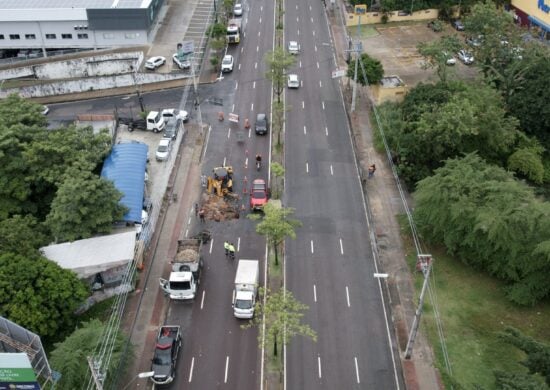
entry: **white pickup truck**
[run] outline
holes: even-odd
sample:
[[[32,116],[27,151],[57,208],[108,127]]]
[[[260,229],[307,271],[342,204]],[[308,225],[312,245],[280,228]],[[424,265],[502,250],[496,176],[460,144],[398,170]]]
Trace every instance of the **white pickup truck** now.
[[[172,270],[168,280],[160,277],[159,281],[161,289],[174,300],[190,300],[194,299],[200,282],[201,272],[203,265],[202,257],[200,253],[203,242],[199,239],[183,239],[178,241],[178,248],[176,256],[172,263]]]

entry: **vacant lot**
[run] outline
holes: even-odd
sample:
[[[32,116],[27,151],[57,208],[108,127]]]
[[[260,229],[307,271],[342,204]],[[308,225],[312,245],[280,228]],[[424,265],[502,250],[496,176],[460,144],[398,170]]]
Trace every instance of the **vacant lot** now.
[[[392,24],[369,26],[362,26],[360,32],[364,52],[381,61],[386,75],[397,75],[410,87],[422,82],[438,81],[433,69],[425,70],[421,67],[424,62],[416,48],[418,43],[434,41],[445,35],[460,35],[462,42],[464,37],[446,24],[442,32],[436,33],[427,27],[427,22],[420,22],[416,24]],[[471,66],[465,66],[459,60],[453,68],[457,78],[466,79],[474,79],[478,72],[476,68]],[[350,30],[353,38],[357,36],[356,28]]]
[[[517,307],[505,298],[502,283],[432,248],[435,261],[432,269],[431,286],[433,294],[428,294],[421,326],[428,334],[436,356],[437,365],[442,373],[446,372],[442,351],[435,322],[432,297],[436,297],[438,311],[441,319],[450,362],[454,379],[467,389],[471,389],[478,385],[487,390],[495,389],[493,371],[524,372],[528,371],[518,363],[526,357],[521,351],[499,339],[498,334],[508,327],[513,327],[541,342],[550,343],[550,303],[546,302],[533,307]],[[417,273],[415,278],[416,290],[421,291],[422,277]],[[414,272],[415,256],[408,255],[411,272]],[[414,247],[404,239],[409,248],[408,253],[413,253]],[[446,380],[447,388],[451,388]]]

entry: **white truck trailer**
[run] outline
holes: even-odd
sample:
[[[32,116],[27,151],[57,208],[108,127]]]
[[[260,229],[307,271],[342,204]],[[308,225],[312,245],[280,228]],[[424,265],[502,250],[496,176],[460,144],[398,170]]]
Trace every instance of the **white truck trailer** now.
[[[234,315],[236,318],[247,319],[253,318],[254,314],[254,307],[256,299],[259,282],[259,260],[239,260],[235,280],[235,285],[233,293],[233,303]]]

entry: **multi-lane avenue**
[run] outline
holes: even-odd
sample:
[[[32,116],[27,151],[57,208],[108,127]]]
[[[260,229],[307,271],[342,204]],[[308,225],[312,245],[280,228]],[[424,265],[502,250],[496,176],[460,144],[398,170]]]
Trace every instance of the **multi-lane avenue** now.
[[[196,301],[191,305],[171,302],[167,323],[184,324],[186,328],[184,349],[179,362],[177,379],[172,387],[179,389],[256,389],[260,387],[261,353],[258,346],[256,329],[243,329],[239,327],[247,321],[234,318],[231,305],[232,291],[238,259],[259,259],[261,264],[261,284],[263,284],[263,273],[266,254],[265,240],[255,232],[255,222],[245,218],[244,212],[240,219],[220,222],[208,221],[206,226],[213,234],[213,238],[203,250],[206,268]],[[222,79],[216,85],[216,95],[224,98],[224,112],[240,115],[238,125],[227,121],[213,123],[207,141],[207,147],[201,171],[208,176],[214,167],[229,165],[234,168],[234,192],[242,196],[241,204],[247,205],[247,195],[243,193],[243,186],[249,186],[255,178],[269,179],[267,163],[259,173],[254,166],[254,157],[258,152],[268,160],[270,145],[270,136],[258,136],[243,127],[246,118],[253,126],[257,112],[269,113],[271,100],[270,85],[265,78],[264,54],[273,48],[273,2],[245,2],[242,20],[244,36],[240,43],[227,46],[227,54],[234,56],[234,68],[232,72],[221,75]],[[225,240],[233,242],[237,250],[235,261],[226,260],[223,245]],[[239,143],[236,136],[237,131],[245,131],[245,143]]]
[[[296,240],[287,240],[286,253],[286,286],[298,299],[311,307],[304,318],[318,334],[317,342],[299,338],[293,341],[286,350],[286,389],[391,389],[402,388],[394,351],[395,347],[379,282],[373,275],[376,271],[372,250],[371,232],[367,221],[365,205],[351,141],[347,118],[337,80],[330,78],[336,66],[323,2],[316,0],[286,0],[285,5],[285,40],[298,41],[301,49],[293,70],[302,80],[302,88],[286,91],[286,103],[290,108],[287,114],[285,140],[285,205],[295,208],[295,217],[304,224],[298,231]]]

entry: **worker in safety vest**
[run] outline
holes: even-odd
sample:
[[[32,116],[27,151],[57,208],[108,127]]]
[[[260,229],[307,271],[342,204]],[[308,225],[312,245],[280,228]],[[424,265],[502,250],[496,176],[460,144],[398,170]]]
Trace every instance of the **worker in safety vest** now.
[[[235,248],[233,244],[234,243],[230,243],[228,248],[229,252],[229,257],[232,259],[234,259],[235,255]]]
[[[229,249],[230,245],[229,242],[225,241],[224,242],[225,255],[228,256],[229,254]]]

